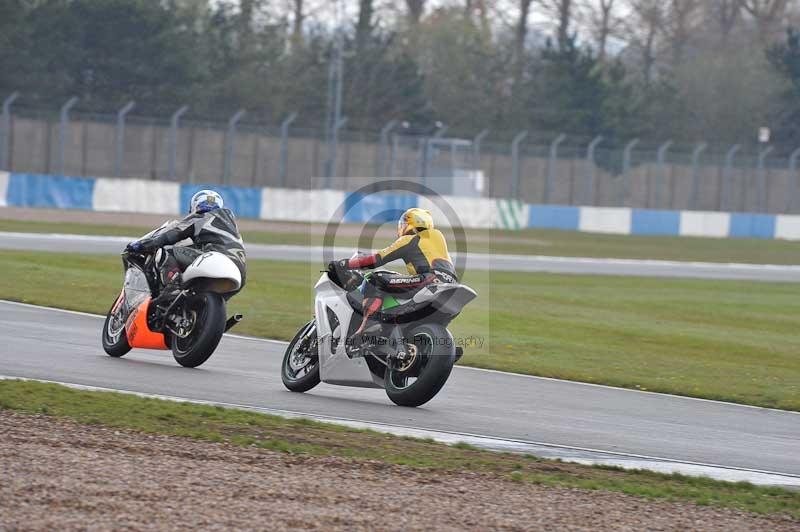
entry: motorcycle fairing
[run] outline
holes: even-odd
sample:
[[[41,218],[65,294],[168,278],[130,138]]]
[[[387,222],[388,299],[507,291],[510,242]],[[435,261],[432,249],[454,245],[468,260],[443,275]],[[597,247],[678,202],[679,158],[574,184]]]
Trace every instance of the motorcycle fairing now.
[[[373,316],[377,321],[392,322],[403,321],[404,317],[413,320],[421,318],[420,313],[435,311],[453,317],[460,313],[464,306],[476,297],[476,293],[469,287],[459,284],[445,284],[435,283],[422,288],[409,299],[405,299],[389,294],[384,294],[384,303],[380,312]],[[358,291],[352,291],[347,293],[346,297],[352,308],[360,313],[362,308],[363,295]]]
[[[184,285],[196,280],[202,280],[207,290],[223,294],[233,292],[241,288],[241,273],[232,260],[220,252],[210,251],[203,254],[193,261],[182,274]]]
[[[320,366],[320,377],[323,382],[349,386],[376,388],[384,388],[383,381],[371,372],[365,359],[348,357],[345,351],[345,342],[354,313],[347,296],[347,292],[332,282],[324,273],[315,286],[315,314],[317,327],[318,351]],[[335,316],[339,326],[334,327],[328,314],[328,308]]]
[[[148,312],[151,298],[147,296],[146,300],[131,312],[127,319],[125,329],[128,342],[131,347],[137,348],[166,350],[168,348],[163,334],[150,330],[147,321]]]

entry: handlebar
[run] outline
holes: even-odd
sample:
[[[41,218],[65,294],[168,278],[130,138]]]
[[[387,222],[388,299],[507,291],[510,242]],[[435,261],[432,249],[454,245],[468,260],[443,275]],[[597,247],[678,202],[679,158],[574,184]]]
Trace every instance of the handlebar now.
[[[126,249],[121,254],[123,262],[130,262],[139,265],[140,268],[146,268],[153,259],[155,254],[152,252],[133,252]]]

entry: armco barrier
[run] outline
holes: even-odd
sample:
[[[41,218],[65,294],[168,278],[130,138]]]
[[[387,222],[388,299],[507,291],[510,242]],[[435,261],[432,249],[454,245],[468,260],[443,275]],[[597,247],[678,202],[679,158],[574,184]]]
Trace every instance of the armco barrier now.
[[[794,240],[800,240],[800,216],[778,215],[776,220],[775,233],[775,238],[779,239]]]
[[[770,239],[775,237],[775,216],[769,215],[742,213],[732,213],[729,232],[729,236],[740,238],[757,238]]]
[[[92,205],[93,210],[100,211],[146,213],[152,213],[174,215],[182,212],[180,198],[180,187],[179,183],[123,179],[98,178],[95,183]]]
[[[260,218],[267,220],[292,221],[297,221],[319,223],[327,223],[336,218],[342,216],[341,210],[345,200],[345,194],[339,191],[327,190],[315,190],[267,188],[261,190],[261,207]]]
[[[409,208],[416,207],[418,202],[417,196],[407,193],[394,193],[383,192],[374,194],[365,195],[360,193],[351,193],[346,195],[343,218],[344,222],[365,222],[379,224],[391,222],[396,222],[402,213]]]
[[[487,198],[475,198],[448,196],[440,196],[434,197],[420,196],[418,206],[431,212],[435,221],[445,228],[454,225],[460,225],[467,228],[491,228],[496,226],[497,212],[495,201]],[[450,213],[455,214],[454,220]]]
[[[262,194],[261,189],[253,188],[244,188],[227,186],[182,184],[180,187],[180,201],[181,211],[188,211],[191,198],[196,193],[204,189],[213,189],[220,193],[224,199],[225,207],[230,208],[238,217],[247,218],[258,218],[261,213],[261,204]]]
[[[661,211],[634,209],[632,213],[630,234],[639,235],[680,235],[680,211]]]
[[[580,211],[579,230],[586,232],[606,233],[615,234],[630,234],[631,230],[632,216],[632,210],[628,208],[604,208],[582,207]]]
[[[728,236],[730,228],[730,214],[717,212],[686,211],[682,211],[680,222],[680,236],[724,238]]]
[[[11,173],[8,181],[6,195],[7,206],[61,208],[91,210],[95,180],[80,178],[32,174],[19,174]]]
[[[456,223],[469,228],[545,228],[598,233],[708,237],[722,238],[729,237],[800,240],[800,216],[690,211],[663,211],[636,209],[541,205],[525,205],[515,200],[443,196],[434,198],[403,193],[382,192],[374,195],[348,194],[341,191],[267,188],[262,189],[209,185],[193,185],[133,179],[85,178],[0,172],[0,206],[65,208],[117,212],[135,212],[174,215],[187,212],[190,197],[201,188],[214,188],[222,193],[228,206],[239,216],[269,220],[326,223],[335,220],[357,223],[384,223],[394,221],[403,210],[416,205],[430,210],[438,224],[445,227],[454,222],[448,213],[455,213]]]
[[[578,231],[580,227],[580,207],[564,206],[538,205],[531,205],[529,208],[529,218],[528,227],[532,228],[555,229],[574,231]]]
[[[529,215],[529,206],[517,200],[502,199],[490,200],[494,201],[495,215],[495,222],[492,226],[500,229],[515,230],[519,230],[527,226]]]
[[[8,172],[4,172],[0,171],[0,207],[4,207],[7,206],[6,199],[6,194],[8,186],[9,177],[10,177]]]

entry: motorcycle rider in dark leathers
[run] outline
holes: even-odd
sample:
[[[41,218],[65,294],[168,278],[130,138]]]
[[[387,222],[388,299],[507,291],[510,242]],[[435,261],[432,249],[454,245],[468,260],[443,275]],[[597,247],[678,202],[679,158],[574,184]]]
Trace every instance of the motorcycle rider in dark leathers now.
[[[240,271],[242,280],[240,289],[244,287],[246,275],[246,255],[243,242],[234,215],[230,209],[225,208],[221,195],[212,190],[202,190],[193,195],[190,202],[190,214],[151,237],[146,237],[128,244],[126,250],[137,253],[149,253],[164,247],[163,252],[157,255],[159,269],[163,286],[162,295],[167,296],[180,285],[180,275],[194,260],[205,252],[214,251],[222,253],[232,260]],[[181,246],[175,245],[186,239],[191,239],[191,245]]]

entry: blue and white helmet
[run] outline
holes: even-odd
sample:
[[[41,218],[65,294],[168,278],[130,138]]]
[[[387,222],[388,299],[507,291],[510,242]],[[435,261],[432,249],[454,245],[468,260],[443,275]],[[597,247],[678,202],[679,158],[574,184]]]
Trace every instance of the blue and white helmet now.
[[[190,213],[203,213],[220,208],[223,208],[224,204],[222,196],[214,190],[201,190],[192,196],[190,203]]]

